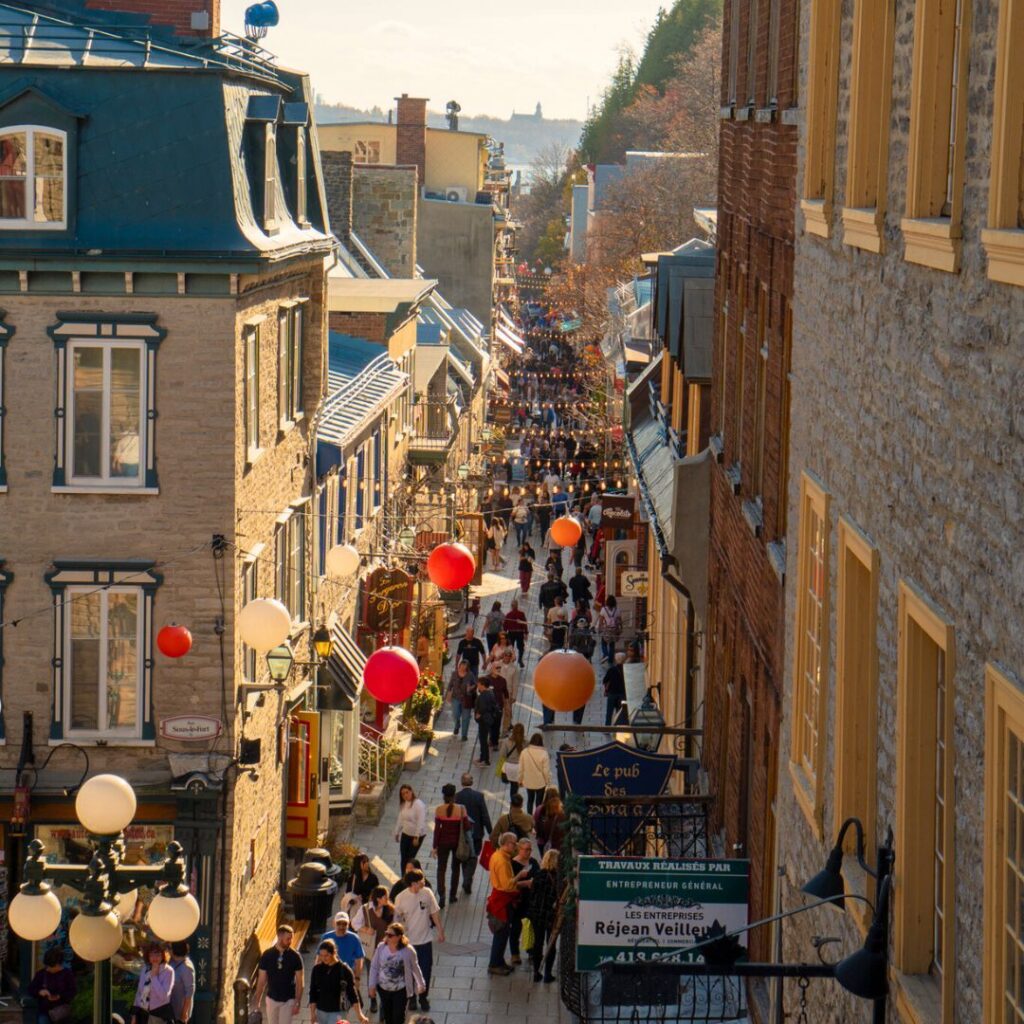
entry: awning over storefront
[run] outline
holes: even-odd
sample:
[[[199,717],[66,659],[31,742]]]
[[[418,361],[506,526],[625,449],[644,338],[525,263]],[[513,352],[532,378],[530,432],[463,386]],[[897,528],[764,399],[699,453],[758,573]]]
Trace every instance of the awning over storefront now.
[[[645,365],[650,362],[651,355],[650,350],[650,343],[645,339],[641,339],[633,337],[627,335],[624,339],[623,345],[626,362]]]
[[[512,333],[499,322],[495,328],[496,337],[500,340],[512,351],[517,354],[522,354],[525,349],[525,342],[520,338]]]
[[[495,376],[499,384],[506,389],[510,389],[510,379],[508,374],[504,370],[499,367],[495,366],[494,371]]]
[[[362,685],[363,672],[367,659],[347,630],[339,623],[332,628],[332,652],[322,668],[327,686],[320,699],[320,710],[347,711],[357,708]]]

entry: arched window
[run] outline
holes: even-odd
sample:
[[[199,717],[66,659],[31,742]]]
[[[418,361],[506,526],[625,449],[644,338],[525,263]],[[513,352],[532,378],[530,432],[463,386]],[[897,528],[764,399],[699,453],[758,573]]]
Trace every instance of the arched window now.
[[[0,130],[0,228],[16,228],[63,229],[67,223],[67,177],[66,173],[67,133],[56,129],[34,126],[16,126]]]

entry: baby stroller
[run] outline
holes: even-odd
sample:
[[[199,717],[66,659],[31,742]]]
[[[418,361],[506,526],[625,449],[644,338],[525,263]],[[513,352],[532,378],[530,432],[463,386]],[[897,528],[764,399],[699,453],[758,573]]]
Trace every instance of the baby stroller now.
[[[596,643],[590,621],[585,617],[581,616],[573,621],[570,633],[570,648],[580,653],[589,660],[593,657]]]

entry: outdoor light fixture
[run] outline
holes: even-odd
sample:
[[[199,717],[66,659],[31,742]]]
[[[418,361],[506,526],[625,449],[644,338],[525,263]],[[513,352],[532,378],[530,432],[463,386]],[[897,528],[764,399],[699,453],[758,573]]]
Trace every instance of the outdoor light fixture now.
[[[652,698],[652,689],[648,688],[640,706],[635,709],[630,719],[630,725],[637,730],[646,730],[634,732],[634,743],[638,749],[651,753],[655,752],[660,745],[665,722],[664,716]]]
[[[329,658],[332,652],[333,644],[330,632],[323,624],[314,633],[312,639],[313,646],[317,657],[321,660],[325,660]]]
[[[864,999],[877,1000],[884,999],[888,992],[888,908],[891,876],[886,875],[879,887],[877,904],[871,925],[862,948],[837,963],[835,967],[835,979],[849,992]]]
[[[266,662],[271,679],[276,684],[281,684],[285,682],[290,674],[294,663],[294,656],[288,644],[280,644],[266,654]]]
[[[845,884],[842,872],[845,836],[852,826],[856,833],[856,842],[855,855],[859,865],[870,877],[878,879],[878,872],[867,865],[864,859],[865,841],[863,826],[859,819],[851,816],[842,823],[836,842],[829,855],[825,867],[802,886],[801,891],[820,900],[830,900],[834,906],[841,910],[845,908]]]
[[[465,481],[468,477],[470,473],[470,466],[466,463],[461,463],[457,469],[457,476],[461,481]]]
[[[405,526],[399,531],[398,538],[399,542],[403,547],[410,548],[414,546],[416,535],[413,527]]]

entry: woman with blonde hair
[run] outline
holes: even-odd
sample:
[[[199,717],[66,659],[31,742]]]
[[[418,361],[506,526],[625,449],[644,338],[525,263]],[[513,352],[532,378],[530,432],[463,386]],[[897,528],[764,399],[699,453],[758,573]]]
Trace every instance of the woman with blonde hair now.
[[[531,957],[533,965],[533,981],[554,982],[555,978],[553,974],[557,937],[552,934],[559,907],[559,895],[558,872],[560,853],[555,849],[549,849],[543,856],[540,863],[540,871],[534,876],[530,904],[530,918],[534,932],[534,940]],[[541,974],[541,963],[543,959],[545,973]],[[545,943],[549,943],[551,947],[545,951]]]

